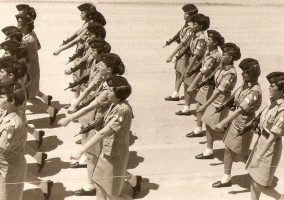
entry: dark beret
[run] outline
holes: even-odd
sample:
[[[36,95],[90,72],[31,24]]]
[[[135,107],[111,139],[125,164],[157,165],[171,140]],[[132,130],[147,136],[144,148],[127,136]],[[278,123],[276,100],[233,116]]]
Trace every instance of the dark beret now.
[[[20,83],[12,81],[7,81],[0,83],[0,93],[1,95],[5,94],[9,94],[12,93],[17,90],[22,89],[22,87]]]
[[[91,22],[93,23],[89,23],[87,28],[88,30],[89,31],[97,36],[101,36],[101,38],[105,39],[106,35],[106,31],[104,27],[99,23],[95,22]]]
[[[104,53],[101,55],[102,61],[102,62],[112,64],[118,64],[122,63],[121,59],[120,58],[117,54],[111,53]]]
[[[3,42],[0,44],[1,49],[4,49],[5,51],[9,51],[14,49],[18,47],[19,45],[20,47],[20,42],[16,40],[7,40]]]
[[[18,22],[21,22],[25,24],[28,24],[33,22],[33,20],[29,15],[25,14],[19,14],[15,16],[17,17],[16,18]]]
[[[33,7],[29,7],[27,11],[27,13],[34,21],[36,19],[37,15],[35,9]]]
[[[13,55],[17,55],[17,57],[18,59],[27,57],[28,53],[26,48],[24,46],[20,46],[10,51],[11,54]]]
[[[250,68],[255,65],[259,65],[258,61],[252,58],[247,58],[243,59],[240,63],[239,66],[242,70],[246,70]]]
[[[20,42],[22,42],[22,40],[23,36],[21,32],[16,32],[12,33],[5,38],[9,38],[11,40],[16,40]]]
[[[194,22],[200,25],[202,25],[202,31],[204,31],[208,29],[210,25],[210,19],[209,17],[199,13],[199,14],[194,15],[192,18],[192,22]]]
[[[284,72],[273,72],[269,74],[266,76],[266,77],[270,84],[278,82],[283,82],[284,80]]]
[[[100,38],[92,38],[89,42],[90,46],[93,48],[98,48],[103,47],[106,43],[106,41],[104,39]]]
[[[0,60],[0,68],[9,68],[14,65],[16,61],[15,58],[14,58],[10,56],[5,56],[7,57],[1,57]]]
[[[20,4],[16,5],[17,10],[20,11],[27,11],[29,7],[29,5],[27,4]]]
[[[77,7],[80,11],[87,11],[91,9],[94,10],[96,10],[96,8],[93,4],[89,3],[84,3],[82,4]]]
[[[210,37],[219,44],[217,45],[219,46],[224,44],[224,39],[219,32],[218,32],[214,30],[207,30],[208,37]]]
[[[126,78],[125,78],[121,76],[115,76],[111,77],[111,78],[107,80],[107,83],[109,87],[116,87],[125,86],[129,85],[129,84]]]
[[[183,6],[182,9],[185,13],[186,12],[191,15],[194,15],[198,13],[198,11],[197,7],[193,4],[187,4]]]
[[[99,12],[95,10],[92,10],[87,12],[87,17],[89,20],[93,20],[95,22],[99,23],[104,26],[106,25],[106,21],[103,15]]]
[[[20,32],[20,29],[18,27],[14,26],[6,26],[8,27],[4,27],[2,30],[2,31],[6,36],[11,34],[12,33],[16,32]]]
[[[226,53],[227,52],[233,55],[234,59],[235,60],[239,60],[241,56],[240,48],[235,44],[233,43],[226,43],[220,46],[221,50],[222,48],[223,53]]]

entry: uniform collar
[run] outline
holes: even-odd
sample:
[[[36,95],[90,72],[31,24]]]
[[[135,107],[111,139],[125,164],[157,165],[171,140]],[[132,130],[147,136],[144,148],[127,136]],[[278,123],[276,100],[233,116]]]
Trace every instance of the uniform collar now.
[[[284,103],[284,99],[283,98],[279,98],[281,99],[276,100],[277,105],[280,105]]]
[[[247,84],[245,84],[249,87],[253,86],[259,83],[258,82],[256,79],[255,81],[247,82]]]

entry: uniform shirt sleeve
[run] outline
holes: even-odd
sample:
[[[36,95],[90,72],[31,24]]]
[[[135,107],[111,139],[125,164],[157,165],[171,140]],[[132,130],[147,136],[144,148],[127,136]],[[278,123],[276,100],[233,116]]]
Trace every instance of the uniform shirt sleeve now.
[[[235,76],[233,74],[229,74],[225,76],[224,76],[221,81],[218,87],[217,88],[219,91],[224,92],[230,91],[230,88],[232,88],[234,83]]]
[[[189,28],[188,28],[185,33],[183,37],[181,39],[181,43],[185,44],[189,42],[193,35],[193,33],[191,29]]]
[[[214,71],[214,67],[215,67],[217,63],[217,59],[213,57],[211,57],[207,60],[206,60],[204,64],[200,70],[201,73],[205,75],[207,75]]]
[[[96,97],[95,101],[102,106],[103,106],[109,103],[108,96],[108,90],[104,90],[103,92]]]
[[[282,110],[276,117],[273,124],[271,129],[270,131],[275,134],[279,136],[283,136],[284,134],[284,110]]]
[[[37,52],[38,48],[37,46],[37,42],[34,37],[30,36],[22,43],[26,46],[26,47],[28,54],[28,61],[33,63],[34,62],[38,59],[38,55]]]
[[[126,125],[124,124],[130,123],[131,117],[131,112],[126,110],[122,108],[120,109],[115,113],[113,117],[107,125],[109,127],[116,132],[120,132],[118,131],[120,130]]]
[[[201,39],[197,41],[196,46],[193,52],[193,55],[200,56],[198,57],[203,57],[205,53],[207,47],[205,39]]]
[[[6,129],[5,127],[1,134],[0,139],[0,154],[1,154],[6,150],[8,149],[11,144],[10,142],[11,142],[10,140],[12,139],[15,129],[15,127],[10,125],[9,126],[8,125]]]
[[[260,95],[259,91],[254,90],[250,92],[244,99],[240,104],[239,107],[241,107],[241,109],[245,111],[249,111],[258,101],[260,97]]]

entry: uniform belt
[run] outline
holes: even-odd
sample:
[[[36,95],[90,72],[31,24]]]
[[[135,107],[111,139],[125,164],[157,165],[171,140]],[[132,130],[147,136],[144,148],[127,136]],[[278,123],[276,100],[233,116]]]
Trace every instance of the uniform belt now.
[[[247,112],[249,113],[244,113],[241,115],[246,116],[254,116],[256,114],[254,112],[252,113]]]

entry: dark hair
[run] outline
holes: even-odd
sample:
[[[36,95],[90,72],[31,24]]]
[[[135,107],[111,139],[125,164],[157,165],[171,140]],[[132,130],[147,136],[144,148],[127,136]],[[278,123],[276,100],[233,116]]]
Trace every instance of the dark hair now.
[[[132,89],[130,85],[124,85],[122,86],[114,87],[113,90],[116,97],[117,98],[123,100],[127,99],[130,95],[132,91]]]
[[[278,91],[280,91],[284,92],[284,81],[277,81],[279,82],[275,82],[275,84],[278,88]]]
[[[103,53],[101,54],[102,62],[106,64],[108,68],[111,68],[113,76],[114,75],[123,75],[125,71],[125,66],[122,61],[120,57],[116,54],[112,53]]]
[[[14,105],[17,107],[23,104],[26,98],[25,95],[25,91],[22,87],[21,89],[18,89],[11,93],[7,94],[7,98],[8,102],[12,102],[14,99]]]
[[[33,31],[35,26],[34,27],[34,22],[29,22],[31,23],[24,24],[28,27],[27,30],[28,33]]]
[[[235,55],[231,55],[233,56],[233,60],[236,61],[240,59],[241,58],[241,54],[240,49],[237,45],[236,48],[236,50],[234,54]]]
[[[194,22],[200,25],[202,25],[202,31],[204,31],[208,29],[210,25],[210,19],[209,17],[199,13],[199,14],[194,15],[192,18],[192,22]]]
[[[23,78],[27,73],[27,67],[25,63],[23,62],[14,62],[16,63],[12,65],[13,66],[7,68],[3,68],[6,72],[10,74],[11,73],[15,76],[15,80],[13,81],[17,81],[19,79]]]

